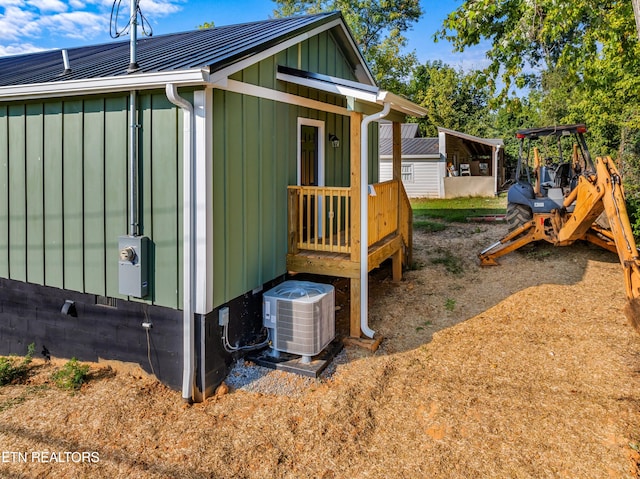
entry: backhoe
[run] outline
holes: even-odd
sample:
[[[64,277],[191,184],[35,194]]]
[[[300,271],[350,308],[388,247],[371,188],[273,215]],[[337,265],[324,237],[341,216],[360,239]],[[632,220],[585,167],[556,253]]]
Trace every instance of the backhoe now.
[[[579,124],[520,130],[515,134],[521,143],[514,184],[509,189],[507,195],[508,204],[506,218],[510,233],[478,254],[481,265],[498,265],[496,259],[533,242],[543,240],[557,246],[567,246],[579,240],[585,240],[618,254],[623,271],[628,302],[625,308],[625,314],[635,329],[640,333],[640,257],[632,232],[627,213],[621,177],[613,160],[609,157],[598,157],[593,163],[584,138],[585,125]],[[556,143],[555,157],[542,158],[539,147],[530,148],[533,142],[543,142],[549,147],[550,140]],[[572,144],[568,147],[562,142],[569,138]]]

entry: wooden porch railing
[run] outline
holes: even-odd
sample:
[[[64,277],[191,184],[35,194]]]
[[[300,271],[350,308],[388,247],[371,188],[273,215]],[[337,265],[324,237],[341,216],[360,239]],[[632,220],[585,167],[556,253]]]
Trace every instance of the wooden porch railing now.
[[[398,181],[394,180],[390,180],[383,183],[372,185],[374,192],[370,191],[368,206],[368,228],[369,232],[368,239],[368,246],[370,246],[398,230],[398,216],[399,188]],[[375,192],[375,195],[371,194]]]
[[[288,249],[290,254],[296,254],[301,250],[306,250],[339,253],[351,253],[351,239],[349,235],[351,223],[351,191],[349,187],[289,186],[288,191]],[[410,205],[402,187],[397,179],[372,185],[376,195],[368,196],[369,217],[368,221],[369,235],[369,246],[398,231],[398,225],[404,241],[411,238],[411,215],[406,212],[407,204],[410,212]]]
[[[289,200],[289,218],[288,222],[289,252],[295,254],[301,249],[306,250],[346,253],[350,252],[349,226],[350,222],[351,196],[349,187],[290,186],[288,190]]]
[[[413,213],[410,201],[403,184],[400,182],[400,231],[404,244],[406,248],[403,260],[404,260],[404,266],[411,267],[413,262],[412,252],[413,238]]]

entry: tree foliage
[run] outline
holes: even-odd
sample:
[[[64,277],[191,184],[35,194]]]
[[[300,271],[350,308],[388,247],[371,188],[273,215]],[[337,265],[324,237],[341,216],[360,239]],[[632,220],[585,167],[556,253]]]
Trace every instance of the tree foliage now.
[[[465,73],[439,61],[434,61],[417,66],[413,71],[412,77],[407,86],[406,93],[412,100],[427,109],[427,114],[424,119],[419,120],[423,134],[434,137],[437,133],[437,126],[466,132],[470,134],[484,134],[487,123],[486,117],[489,113],[488,106],[488,92],[486,88],[477,87],[474,73]]]
[[[372,70],[377,82],[384,88],[398,90],[402,81],[409,73],[416,60],[414,53],[403,54],[402,50],[406,47],[407,41],[403,34],[423,15],[419,0],[275,0],[278,7],[274,12],[276,16],[283,17],[297,14],[341,11],[354,36],[356,42]]]
[[[530,105],[538,108],[538,113],[532,117],[541,122],[520,126],[540,126],[546,124],[585,122],[590,129],[590,144],[595,155],[610,154],[618,157],[623,167],[627,156],[637,154],[640,126],[640,99],[638,95],[640,84],[640,51],[631,1],[605,1],[559,2],[555,0],[467,0],[457,9],[448,15],[437,38],[450,40],[458,52],[472,45],[487,44],[487,57],[491,64],[481,73],[493,92],[502,101],[513,95],[513,87],[529,89]]]

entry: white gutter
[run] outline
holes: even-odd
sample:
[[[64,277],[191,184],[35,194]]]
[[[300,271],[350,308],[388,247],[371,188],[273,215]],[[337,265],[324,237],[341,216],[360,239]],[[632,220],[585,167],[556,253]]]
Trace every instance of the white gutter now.
[[[183,206],[184,210],[183,221],[183,381],[182,394],[184,401],[193,402],[195,370],[195,327],[193,317],[193,311],[194,299],[193,294],[195,282],[193,277],[195,269],[194,261],[195,255],[195,244],[194,197],[195,183],[193,163],[193,140],[192,123],[194,110],[192,105],[178,94],[176,84],[167,83],[166,88],[166,97],[174,104],[183,110],[184,135],[183,164]]]
[[[375,114],[364,117],[361,124],[361,156],[360,160],[361,178],[361,191],[360,236],[361,240],[360,251],[361,309],[361,313],[360,324],[362,332],[369,338],[373,338],[375,332],[369,328],[368,323],[368,198],[369,194],[368,183],[368,127],[371,122],[376,121],[387,116],[391,108],[391,103],[385,101],[383,110]]]
[[[206,84],[209,79],[208,71],[199,68],[190,70],[174,72],[137,73],[133,75],[125,75],[105,78],[73,80],[63,80],[55,82],[22,85],[0,86],[0,101],[13,101],[27,99],[70,96],[74,95],[119,92],[126,90],[144,90],[162,88],[168,83],[173,83],[180,86],[193,86]]]

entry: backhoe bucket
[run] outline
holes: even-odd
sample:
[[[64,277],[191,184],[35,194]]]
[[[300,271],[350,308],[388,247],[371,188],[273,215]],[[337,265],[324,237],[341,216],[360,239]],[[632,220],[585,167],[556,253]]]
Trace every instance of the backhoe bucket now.
[[[627,302],[627,304],[624,309],[624,313],[631,325],[635,328],[638,333],[640,333],[640,298],[633,298]]]

